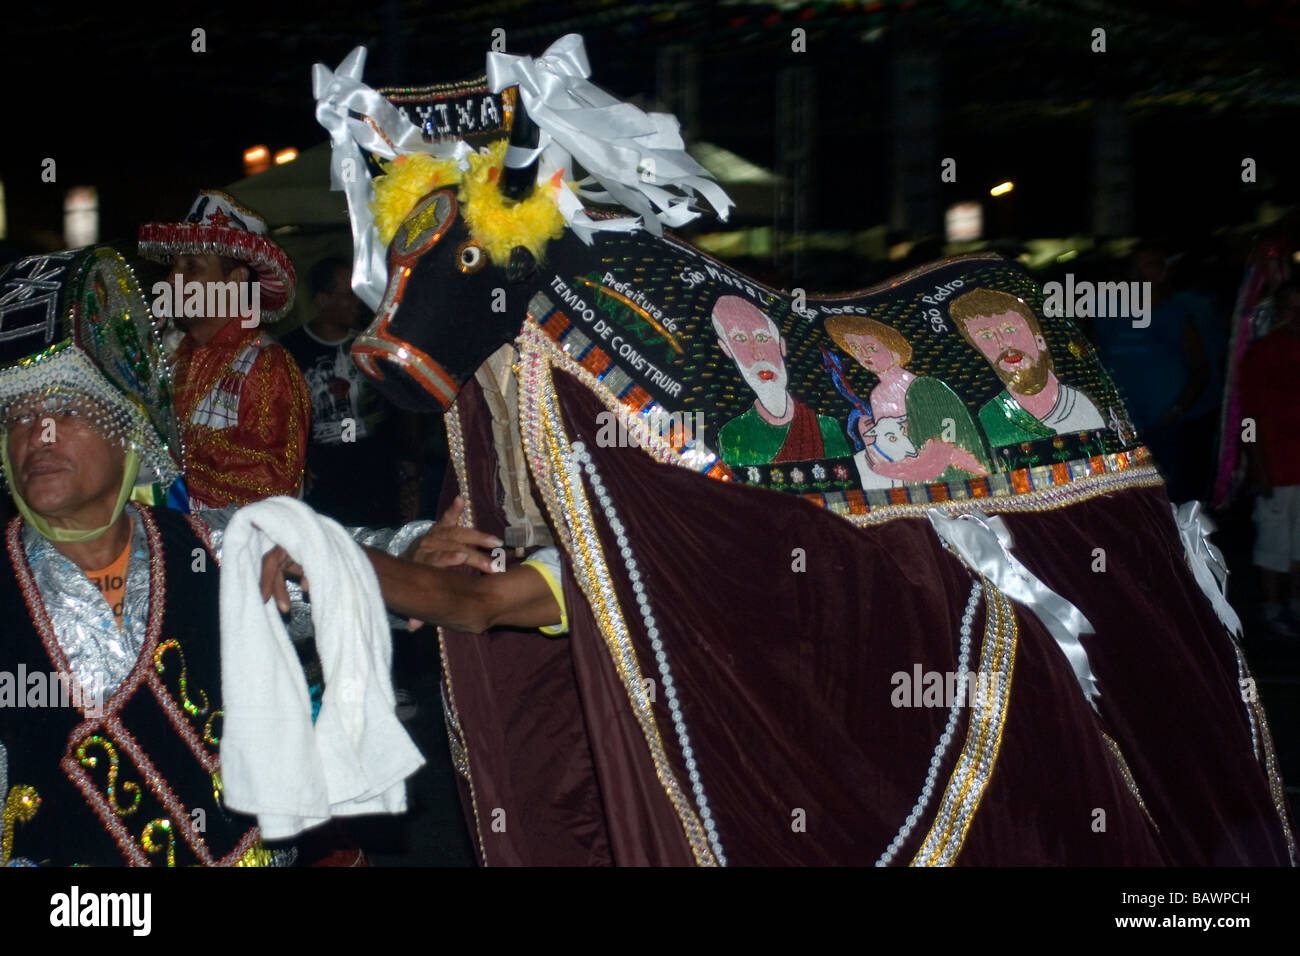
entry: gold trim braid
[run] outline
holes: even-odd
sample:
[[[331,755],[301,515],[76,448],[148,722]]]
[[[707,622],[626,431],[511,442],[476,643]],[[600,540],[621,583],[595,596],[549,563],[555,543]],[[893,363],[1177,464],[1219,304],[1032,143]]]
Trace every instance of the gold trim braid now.
[[[554,390],[549,359],[534,337],[526,334],[520,338],[519,408],[525,455],[562,544],[571,559],[575,579],[589,603],[612,662],[622,682],[630,706],[646,740],[657,778],[677,815],[697,865],[718,866],[704,826],[671,768],[650,700],[642,683],[642,674],[629,630],[612,584],[612,578],[583,485],[576,472]]]
[[[476,793],[472,776],[468,744],[465,740],[452,686],[452,675],[447,655],[444,628],[437,629],[445,692],[443,700],[450,751],[457,770],[464,778],[469,788],[475,827],[474,837],[479,850],[479,856],[485,866],[490,865],[483,840]],[[473,503],[468,488],[463,435],[459,415],[454,404],[444,415],[449,450],[460,493],[466,504],[459,523],[463,527],[473,527]]]
[[[911,865],[916,866],[950,866],[955,863],[993,773],[999,752],[1009,701],[1018,630],[1014,610],[1009,600],[991,582],[985,581],[986,625],[978,672],[1000,675],[991,691],[980,690],[971,713],[965,744],[947,785],[934,821]]]

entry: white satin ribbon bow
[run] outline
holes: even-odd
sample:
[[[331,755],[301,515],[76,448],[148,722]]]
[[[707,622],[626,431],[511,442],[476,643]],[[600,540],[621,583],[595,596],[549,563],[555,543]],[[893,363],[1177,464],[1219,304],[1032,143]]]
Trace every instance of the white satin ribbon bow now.
[[[385,159],[412,152],[426,152],[437,157],[458,159],[462,169],[467,168],[468,145],[461,139],[426,143],[419,128],[383,96],[361,82],[366,56],[365,46],[353,49],[335,72],[319,62],[313,68],[312,79],[317,121],[329,132],[332,144],[331,163],[331,190],[345,192],[349,210],[354,245],[353,290],[373,310],[377,310],[387,285],[386,250],[380,245],[370,208],[373,190],[363,150]],[[373,120],[374,127],[361,118],[348,116],[351,111]]]
[[[538,58],[491,52],[486,62],[489,87],[494,93],[516,84],[527,114],[539,126],[539,181],[547,181],[557,171],[564,170],[566,182],[572,178],[571,163],[576,160],[590,175],[578,183],[580,196],[592,201],[621,204],[641,217],[595,220],[586,215],[578,195],[566,187],[558,195],[562,215],[576,234],[589,244],[597,230],[630,231],[643,226],[659,236],[663,225],[677,227],[697,218],[700,213],[690,208],[691,192],[704,196],[724,222],[733,203],[708,172],[686,153],[675,116],[664,113],[646,113],[632,104],[621,102],[587,80],[590,70],[581,35],[569,34],[556,41]],[[605,187],[601,190],[580,188],[594,181]]]
[[[938,508],[929,508],[926,513],[935,531],[970,569],[984,576],[1011,599],[1026,606],[1038,616],[1069,662],[1086,699],[1096,709],[1099,692],[1087,653],[1080,640],[1080,634],[1094,633],[1094,629],[1085,616],[1070,602],[1049,588],[1010,553],[1013,542],[1009,531],[1000,517],[971,513],[951,517]]]
[[[1200,501],[1189,501],[1180,506],[1170,505],[1184,547],[1186,560],[1198,585],[1209,600],[1220,620],[1235,637],[1241,638],[1242,625],[1239,617],[1226,598],[1226,589],[1228,570],[1220,549],[1208,540],[1215,529],[1214,522],[1203,512]]]

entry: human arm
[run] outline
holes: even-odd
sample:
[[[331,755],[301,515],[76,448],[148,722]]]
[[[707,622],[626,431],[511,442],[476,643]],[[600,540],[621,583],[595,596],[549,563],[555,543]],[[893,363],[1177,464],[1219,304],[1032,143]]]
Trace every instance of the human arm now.
[[[376,573],[386,605],[399,615],[469,633],[480,633],[497,626],[528,628],[550,627],[561,623],[561,611],[543,575],[530,566],[520,566],[498,573],[471,575],[393,557],[373,549],[366,549]]]
[[[478,549],[501,546],[500,539],[457,524],[465,503],[459,497],[432,528],[406,550],[406,557],[396,557],[369,544],[363,548],[372,562],[386,606],[397,615],[476,634],[500,625],[528,628],[544,628],[549,632],[567,623],[558,584],[558,562],[550,562],[554,570],[526,565],[495,572],[492,558]],[[270,550],[263,559],[262,594],[264,601],[274,597],[282,611],[290,607],[285,575],[300,576],[301,570],[281,547]],[[485,573],[470,576],[450,569],[462,563]]]

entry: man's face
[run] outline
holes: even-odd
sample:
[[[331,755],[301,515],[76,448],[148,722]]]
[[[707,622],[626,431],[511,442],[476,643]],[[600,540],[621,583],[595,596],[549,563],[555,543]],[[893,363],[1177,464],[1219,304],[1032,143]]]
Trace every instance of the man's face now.
[[[966,323],[967,329],[976,346],[1010,390],[1019,394],[1034,395],[1045,387],[1050,369],[1046,341],[1039,335],[1034,335],[1024,317],[1015,311],[1010,310],[996,315],[975,317]]]
[[[111,440],[91,425],[88,416],[89,406],[83,403],[51,411],[42,410],[37,406],[17,407],[8,415],[6,441],[16,490],[35,512],[48,519],[72,519],[106,509],[105,521],[111,515],[124,478],[125,453],[121,445]]]
[[[361,329],[367,325],[372,317],[371,313],[351,288],[351,277],[352,271],[350,266],[340,266],[334,273],[335,282],[333,291],[328,293],[318,293],[316,299],[319,312],[321,316],[351,328]]]
[[[249,281],[250,273],[247,267],[239,266],[227,272],[221,257],[215,254],[182,254],[174,256],[168,278],[173,284],[176,276],[180,276],[183,285],[194,282],[206,285],[210,283],[224,283],[232,281]],[[184,317],[179,314],[174,317],[183,326],[193,328],[201,324],[211,324],[217,327],[223,326],[234,316],[220,316]],[[204,300],[205,308],[208,297],[205,293]],[[181,310],[178,303],[176,307],[178,314]]]
[[[764,314],[755,308],[729,312],[725,318],[719,317],[718,322],[721,327],[720,344],[736,364],[744,379],[765,406],[771,409],[784,409],[788,376],[784,363],[785,345],[776,328]]]
[[[878,374],[896,365],[898,361],[898,355],[890,350],[880,339],[872,335],[851,333],[844,336],[848,350],[860,364],[869,371]]]
[[[228,281],[221,258],[215,254],[182,254],[173,257],[169,278],[179,275],[184,283],[193,282],[205,283]]]

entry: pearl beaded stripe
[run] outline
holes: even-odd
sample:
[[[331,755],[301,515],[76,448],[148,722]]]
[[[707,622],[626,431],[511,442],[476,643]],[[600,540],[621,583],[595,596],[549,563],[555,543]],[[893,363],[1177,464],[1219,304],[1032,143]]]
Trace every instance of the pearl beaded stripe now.
[[[575,579],[586,597],[612,661],[621,678],[656,769],[656,775],[679,818],[694,858],[699,865],[717,865],[717,860],[698,815],[670,765],[652,708],[641,688],[640,672],[626,623],[613,590],[601,540],[596,533],[592,513],[558,408],[549,365],[540,353],[525,354],[520,373],[521,383],[519,396],[521,421],[532,421],[538,430],[522,427],[521,436],[537,484],[574,567]],[[529,419],[529,409],[537,409],[535,419]]]
[[[912,861],[912,866],[949,866],[956,860],[994,770],[1000,746],[1009,697],[1018,631],[1011,601],[986,579],[983,583],[987,596],[985,640],[981,655],[980,671],[1000,675],[992,694],[982,695],[973,709],[964,747],[943,796],[935,820],[920,849]]]
[[[581,441],[571,444],[574,461],[583,468],[594,493],[616,538],[645,628],[655,655],[666,702],[668,706],[684,763],[687,770],[698,811],[710,844],[720,866],[726,866],[726,860],[705,792],[681,709],[667,657],[630,543],[594,463]],[[639,692],[644,696],[645,690],[643,686]]]
[[[950,706],[946,725],[934,750],[921,794],[902,826],[888,847],[874,865],[880,867],[888,866],[906,841],[931,800],[939,771],[953,736],[965,696],[966,682],[970,673],[968,666],[971,644],[973,619],[983,588],[981,580],[977,579],[973,582],[970,595],[961,621],[959,655],[957,667],[958,681],[958,691]]]

